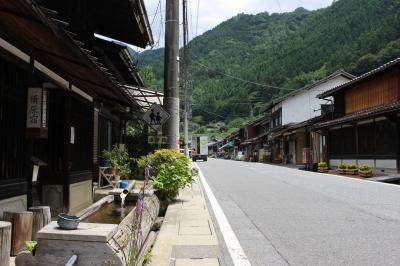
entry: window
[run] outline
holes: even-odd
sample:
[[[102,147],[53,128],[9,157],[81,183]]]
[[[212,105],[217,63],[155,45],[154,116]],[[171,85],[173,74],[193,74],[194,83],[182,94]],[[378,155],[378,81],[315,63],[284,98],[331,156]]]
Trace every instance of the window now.
[[[274,128],[279,126],[282,125],[282,109],[280,108],[272,114],[271,123],[271,128]]]

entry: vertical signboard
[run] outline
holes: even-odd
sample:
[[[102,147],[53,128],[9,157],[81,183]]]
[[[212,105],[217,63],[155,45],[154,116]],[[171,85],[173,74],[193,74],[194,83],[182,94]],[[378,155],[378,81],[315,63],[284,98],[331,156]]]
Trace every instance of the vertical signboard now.
[[[27,128],[41,128],[42,126],[42,99],[43,101],[42,92],[42,88],[30,88],[28,89],[27,110],[27,119],[26,124]]]
[[[27,95],[27,114],[26,121],[27,133],[27,137],[32,138],[47,138],[48,118],[48,91],[42,88],[38,87],[28,88]]]

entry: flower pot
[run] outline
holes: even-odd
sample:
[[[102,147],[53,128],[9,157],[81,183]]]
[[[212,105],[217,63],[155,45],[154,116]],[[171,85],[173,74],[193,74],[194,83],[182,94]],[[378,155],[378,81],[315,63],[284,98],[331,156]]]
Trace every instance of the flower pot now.
[[[342,175],[345,175],[346,173],[346,169],[342,168],[338,168],[338,173]]]
[[[119,182],[121,178],[120,177],[120,176],[115,174],[114,177],[114,181]]]
[[[318,172],[323,173],[328,173],[329,172],[329,168],[327,167],[318,167]]]
[[[121,180],[123,181],[120,181],[119,185],[120,186],[118,187],[123,189],[128,187],[129,183],[129,182],[125,180]]]
[[[353,175],[357,175],[358,173],[358,169],[346,169],[346,174]]]
[[[108,170],[108,174],[114,176],[116,175],[116,172],[117,168],[115,167],[110,167]]]
[[[110,167],[111,161],[109,160],[104,159],[100,160],[100,167]]]
[[[359,175],[362,177],[371,177],[373,176],[372,171],[373,170],[367,170],[363,171],[359,170]]]

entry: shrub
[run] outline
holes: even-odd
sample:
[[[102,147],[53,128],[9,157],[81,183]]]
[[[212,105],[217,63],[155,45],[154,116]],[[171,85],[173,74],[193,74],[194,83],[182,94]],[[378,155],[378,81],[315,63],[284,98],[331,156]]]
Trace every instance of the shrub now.
[[[357,165],[356,165],[353,163],[349,163],[347,167],[349,169],[357,169]]]
[[[122,177],[130,178],[128,177],[131,175],[131,171],[130,164],[128,163],[124,163],[126,164],[119,165],[118,168],[118,174]]]
[[[338,164],[338,168],[341,169],[346,169],[346,164],[345,164],[341,162],[341,163]]]
[[[107,150],[103,150],[101,154],[101,158],[105,160],[111,160],[111,152]]]
[[[359,166],[359,170],[362,171],[367,171],[371,170],[370,166],[367,164],[363,164]]]
[[[327,163],[325,162],[319,162],[318,165],[319,168],[326,168],[327,167]]]
[[[25,241],[25,246],[26,250],[27,250],[32,253],[35,254],[35,253],[37,246],[37,241]]]
[[[164,149],[155,151],[150,157],[152,162],[152,179],[154,188],[158,190],[158,194],[161,199],[173,200],[176,197],[180,189],[191,183],[193,180],[194,172],[191,171],[189,159],[185,156],[177,151],[173,150]],[[136,161],[140,168],[144,168],[147,163],[147,157],[142,157]]]

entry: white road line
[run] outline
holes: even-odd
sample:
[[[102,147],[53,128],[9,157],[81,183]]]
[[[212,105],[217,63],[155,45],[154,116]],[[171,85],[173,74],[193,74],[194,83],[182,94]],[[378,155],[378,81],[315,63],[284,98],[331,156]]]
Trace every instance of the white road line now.
[[[251,266],[250,262],[244,252],[240,244],[240,243],[232,229],[222,209],[213,193],[206,180],[199,166],[195,163],[196,166],[199,170],[199,176],[204,188],[218,223],[225,242],[233,262],[235,266]]]

